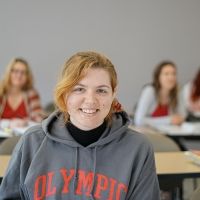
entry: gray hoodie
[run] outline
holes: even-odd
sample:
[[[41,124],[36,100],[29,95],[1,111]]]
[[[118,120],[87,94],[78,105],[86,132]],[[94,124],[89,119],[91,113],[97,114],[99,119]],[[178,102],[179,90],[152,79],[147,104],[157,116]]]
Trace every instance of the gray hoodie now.
[[[154,156],[152,147],[143,135],[128,129],[129,121],[126,113],[122,112],[113,114],[112,126],[108,126],[98,141],[86,147],[84,147],[77,143],[69,133],[64,123],[62,114],[55,112],[41,123],[43,124],[30,128],[20,140],[14,151],[6,173],[0,188],[0,199],[26,199],[41,200],[45,199],[52,200],[84,200],[88,199],[115,200],[159,200],[159,189],[155,166]]]

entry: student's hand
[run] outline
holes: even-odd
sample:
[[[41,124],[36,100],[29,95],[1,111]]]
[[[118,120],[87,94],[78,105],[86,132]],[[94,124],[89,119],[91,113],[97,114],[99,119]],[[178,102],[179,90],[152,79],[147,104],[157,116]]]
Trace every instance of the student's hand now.
[[[27,126],[28,124],[28,120],[25,119],[15,118],[11,120],[10,124],[10,128],[23,127]]]
[[[171,124],[176,125],[181,125],[182,124],[184,120],[183,116],[176,114],[174,115],[172,115],[171,120]]]

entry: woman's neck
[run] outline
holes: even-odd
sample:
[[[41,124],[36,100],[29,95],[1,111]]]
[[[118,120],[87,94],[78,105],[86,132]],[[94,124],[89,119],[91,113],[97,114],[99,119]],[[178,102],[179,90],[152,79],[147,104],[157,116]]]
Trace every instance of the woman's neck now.
[[[169,102],[169,97],[170,91],[165,89],[161,89],[159,93],[159,97],[161,105],[162,104],[168,104]]]
[[[7,91],[8,95],[18,95],[22,93],[22,92],[21,88],[17,87],[11,87],[10,89],[9,87],[8,93]]]
[[[108,124],[104,121],[101,125],[96,128],[95,128],[91,130],[87,130],[89,131],[82,130],[77,127],[70,122],[67,123],[67,128],[73,138],[80,144],[86,147],[87,146],[97,141],[101,136],[105,130],[107,125]]]

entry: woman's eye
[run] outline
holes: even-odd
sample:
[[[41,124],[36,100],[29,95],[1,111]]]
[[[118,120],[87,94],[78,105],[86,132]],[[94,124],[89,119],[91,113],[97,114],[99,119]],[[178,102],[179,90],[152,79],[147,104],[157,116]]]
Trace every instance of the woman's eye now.
[[[72,91],[79,92],[85,91],[84,90],[84,88],[76,88]]]
[[[102,94],[106,94],[108,92],[104,89],[98,89],[97,92]]]

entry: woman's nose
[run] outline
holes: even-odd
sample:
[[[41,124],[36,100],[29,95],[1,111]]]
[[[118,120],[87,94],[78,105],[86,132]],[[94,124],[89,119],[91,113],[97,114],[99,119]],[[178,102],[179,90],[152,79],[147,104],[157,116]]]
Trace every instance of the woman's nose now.
[[[97,97],[95,93],[96,92],[90,91],[88,91],[85,96],[85,102],[90,103],[96,103],[97,99]]]

